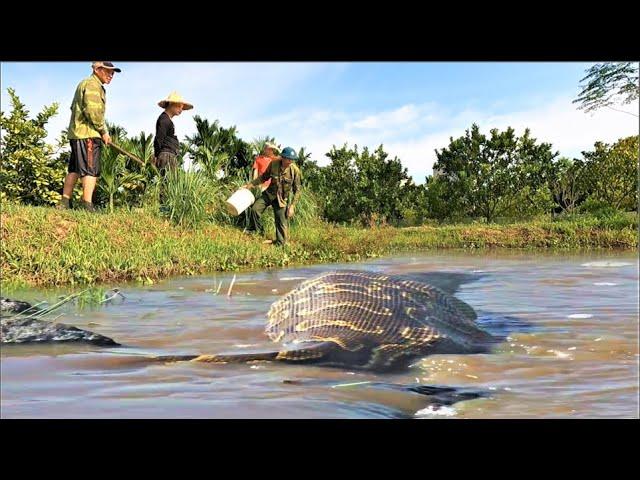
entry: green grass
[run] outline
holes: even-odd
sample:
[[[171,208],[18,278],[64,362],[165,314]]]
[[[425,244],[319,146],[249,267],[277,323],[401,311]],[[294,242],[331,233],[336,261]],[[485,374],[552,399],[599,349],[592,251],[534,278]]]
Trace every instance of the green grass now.
[[[207,218],[207,205],[212,203],[217,191],[214,183],[209,180],[202,172],[192,171],[187,171],[177,168],[168,171],[166,177],[162,182],[162,189],[165,195],[164,202],[166,210],[165,215],[177,225],[189,227],[197,226]]]
[[[1,216],[1,238],[0,261],[3,282],[21,285],[57,286],[72,284],[88,284],[129,280],[152,281],[174,275],[187,275],[245,269],[262,269],[302,264],[356,261],[394,253],[452,248],[460,249],[497,248],[574,250],[579,249],[638,249],[638,223],[636,214],[622,215],[613,219],[579,216],[561,220],[541,220],[503,225],[474,224],[399,228],[385,227],[370,229],[336,226],[317,221],[291,226],[291,243],[284,249],[262,244],[261,238],[244,235],[238,227],[207,223],[195,228],[180,226],[154,213],[152,209],[116,209],[112,214],[75,211],[60,211],[50,208],[4,204]],[[273,225],[269,218],[267,225],[267,235],[273,235]]]

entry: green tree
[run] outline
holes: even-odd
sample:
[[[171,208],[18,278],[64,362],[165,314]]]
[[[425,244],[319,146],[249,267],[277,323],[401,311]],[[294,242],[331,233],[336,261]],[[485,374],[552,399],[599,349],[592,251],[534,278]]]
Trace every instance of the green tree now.
[[[400,202],[400,217],[393,222],[398,226],[414,226],[423,224],[428,219],[427,198],[427,192],[426,185],[416,185],[410,179],[403,187],[404,192]]]
[[[324,215],[328,220],[338,222],[350,222],[358,219],[365,224],[381,222],[395,222],[401,218],[401,213],[410,178],[398,158],[389,159],[381,144],[373,153],[366,148],[360,153],[357,146],[349,149],[346,144],[340,148],[333,147],[326,155],[331,159],[331,163],[322,169],[320,192],[324,199]]]
[[[66,171],[66,165],[54,156],[54,147],[45,143],[47,132],[45,127],[50,118],[57,114],[58,103],[47,106],[33,119],[29,119],[29,112],[16,94],[14,89],[8,88],[12,109],[8,115],[0,111],[0,129],[1,133],[0,156],[0,173],[1,197],[34,205],[55,204],[59,199]]]
[[[584,178],[584,174],[585,164],[581,160],[562,157],[554,164],[554,174],[550,182],[550,187],[556,206],[560,211],[570,213],[586,198],[587,193]]]
[[[590,194],[590,199],[603,202],[614,209],[637,210],[638,206],[638,165],[639,135],[624,138],[611,145],[596,141],[593,151],[582,152],[585,159],[585,178]]]
[[[587,70],[587,75],[581,80],[583,84],[579,96],[572,102],[579,104],[579,108],[589,112],[604,107],[610,107],[615,104],[628,104],[639,98],[640,90],[639,83],[638,62],[607,62],[596,64]]]
[[[516,203],[526,201],[526,210],[548,208],[548,196],[543,195],[541,191],[548,190],[548,181],[553,171],[553,160],[558,154],[552,152],[550,144],[544,143],[538,144],[527,129],[522,137],[516,137],[514,130],[510,127],[502,132],[492,128],[490,137],[481,134],[478,126],[473,123],[471,130],[467,130],[465,136],[450,140],[450,145],[440,151],[436,150],[437,160],[434,169],[439,177],[437,183],[431,187],[431,195],[436,191],[445,196],[445,202],[450,202],[457,210],[451,210],[448,217],[484,217],[488,222],[524,206]],[[538,204],[541,198],[546,199],[543,206]]]
[[[322,171],[322,180],[318,182],[319,192],[324,200],[324,207],[323,216],[328,220],[334,222],[349,222],[357,217],[357,198],[358,194],[356,190],[357,180],[357,172],[353,158],[354,154],[349,150],[346,145],[339,149],[334,146],[326,155],[332,161]]]
[[[423,207],[426,212],[426,216],[439,221],[450,220],[460,220],[466,216],[470,209],[466,202],[466,197],[455,193],[456,190],[463,188],[462,178],[454,182],[434,170],[434,175],[428,176],[425,183],[425,190],[423,200]]]

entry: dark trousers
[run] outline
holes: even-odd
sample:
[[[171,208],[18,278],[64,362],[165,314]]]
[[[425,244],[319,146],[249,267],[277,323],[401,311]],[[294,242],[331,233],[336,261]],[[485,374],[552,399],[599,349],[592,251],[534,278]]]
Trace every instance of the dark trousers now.
[[[286,217],[286,207],[280,207],[277,198],[271,199],[264,192],[261,197],[257,199],[251,208],[250,221],[250,225],[249,229],[254,231],[258,229],[262,230],[260,218],[266,209],[270,206],[272,206],[274,211],[276,234],[276,243],[281,245],[285,244],[288,237],[288,220]]]
[[[166,175],[166,170],[173,169],[177,168],[177,156],[170,152],[165,152],[160,153],[157,157],[157,165],[156,165],[163,177]]]
[[[165,202],[166,198],[166,178],[168,171],[177,169],[177,156],[170,152],[164,152],[160,153],[156,158],[156,167],[158,168],[161,178],[161,182],[159,196],[159,201],[162,206]]]

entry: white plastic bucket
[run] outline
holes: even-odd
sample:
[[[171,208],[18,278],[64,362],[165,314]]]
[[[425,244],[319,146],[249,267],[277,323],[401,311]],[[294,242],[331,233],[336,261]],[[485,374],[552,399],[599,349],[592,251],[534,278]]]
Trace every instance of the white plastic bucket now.
[[[227,210],[230,214],[236,216],[242,213],[255,202],[255,198],[251,191],[244,188],[238,190],[226,200],[226,204]]]

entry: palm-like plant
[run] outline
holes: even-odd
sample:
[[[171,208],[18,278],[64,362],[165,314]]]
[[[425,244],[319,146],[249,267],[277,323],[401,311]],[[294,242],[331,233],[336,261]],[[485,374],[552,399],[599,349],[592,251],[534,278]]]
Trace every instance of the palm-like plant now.
[[[101,177],[97,190],[107,197],[110,211],[112,211],[117,200],[124,200],[127,204],[131,200],[138,199],[145,190],[148,171],[145,167],[119,153],[115,149],[105,147],[101,155]],[[107,127],[112,140],[116,144],[144,160],[147,165],[151,165],[150,160],[153,155],[152,135],[146,136],[143,131],[138,137],[128,139],[126,130],[120,126],[108,123]]]
[[[271,143],[277,146],[276,142],[275,137],[263,136],[265,137],[259,137],[254,139],[249,145],[253,151],[250,152],[252,156],[256,156],[263,152],[266,143]],[[278,145],[276,154],[281,150],[280,145]]]
[[[220,127],[218,120],[212,123],[195,115],[194,120],[196,124],[196,133],[190,137],[186,137],[189,147],[188,151],[194,162],[204,168],[211,178],[218,178],[218,172],[223,171],[225,176],[233,175],[249,166],[252,160],[251,153],[251,146],[238,137],[235,125],[227,129]]]
[[[141,132],[137,137],[131,137],[128,142],[129,151],[145,162],[145,165],[150,165],[154,155],[153,142],[153,134],[146,135],[145,132]],[[134,162],[137,167],[143,168],[136,162],[130,159],[132,167],[133,167]],[[133,170],[134,168],[129,168]]]
[[[215,179],[219,171],[225,169],[228,159],[228,154],[222,150],[223,140],[220,130],[219,123],[217,120],[210,124],[208,120],[195,115],[194,120],[196,124],[196,133],[191,137],[186,137],[188,144],[188,152],[194,163],[202,167],[206,175],[211,179]]]
[[[107,129],[109,134],[113,141],[119,142],[127,137],[127,131],[122,127],[118,125],[106,122]]]
[[[297,153],[298,157],[296,162],[298,166],[303,167],[307,161],[311,159],[311,153],[307,153],[305,147],[301,147]]]
[[[98,182],[98,189],[108,197],[109,210],[113,213],[115,196],[125,191],[125,185],[139,181],[141,177],[139,173],[127,171],[125,165],[126,157],[112,149],[105,149],[101,156],[101,173],[100,182]]]

